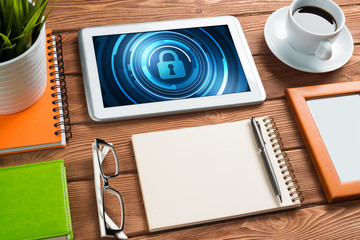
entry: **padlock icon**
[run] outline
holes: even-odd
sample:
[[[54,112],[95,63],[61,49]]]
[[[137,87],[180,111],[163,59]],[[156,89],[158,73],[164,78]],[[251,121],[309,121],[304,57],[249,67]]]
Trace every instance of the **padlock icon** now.
[[[181,78],[186,76],[186,73],[183,62],[179,59],[177,54],[174,51],[170,50],[165,50],[160,53],[159,57],[159,61],[160,61],[157,65],[159,73],[161,79]],[[164,55],[167,54],[171,54],[175,60],[171,61],[164,61]]]

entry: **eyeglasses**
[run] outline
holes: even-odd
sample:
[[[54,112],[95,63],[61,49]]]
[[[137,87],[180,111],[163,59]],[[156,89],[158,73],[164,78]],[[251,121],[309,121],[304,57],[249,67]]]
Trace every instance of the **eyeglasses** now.
[[[92,144],[94,172],[95,188],[101,236],[103,237],[116,235],[120,239],[127,239],[127,236],[123,233],[124,223],[124,206],[121,194],[109,185],[109,179],[118,176],[119,172],[118,159],[112,144],[100,139],[95,139],[95,143]],[[102,192],[100,192],[100,187],[102,181]]]

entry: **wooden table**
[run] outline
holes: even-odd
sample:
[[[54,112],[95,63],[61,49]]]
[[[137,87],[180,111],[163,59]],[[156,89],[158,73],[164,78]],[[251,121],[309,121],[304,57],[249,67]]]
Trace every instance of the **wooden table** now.
[[[236,239],[241,238],[282,239],[360,239],[360,200],[332,204],[328,204],[299,132],[284,96],[284,88],[339,82],[360,80],[360,0],[336,0],[345,13],[347,26],[352,34],[355,44],[353,56],[345,66],[333,72],[321,74],[311,74],[298,71],[286,66],[271,53],[265,42],[263,33],[265,22],[272,12],[282,7],[290,5],[291,1],[283,0],[274,1],[268,0],[259,1],[237,0],[186,0],[182,1],[166,0],[80,0],[72,1],[60,0],[47,20],[46,26],[62,35],[66,78],[69,97],[69,103],[73,137],[64,148],[0,156],[0,167],[60,159],[65,159],[72,221],[75,239],[100,239],[94,189],[91,144],[96,137],[113,143],[118,154],[121,174],[111,182],[122,194],[125,203],[126,213],[125,232],[133,239]],[[92,26],[190,18],[215,16],[234,15],[239,19],[250,47],[267,94],[267,100],[260,105],[222,109],[108,123],[96,123],[89,118],[87,110],[79,56],[77,32],[80,28]],[[305,199],[303,206],[297,209],[219,222],[157,233],[150,233],[147,229],[147,223],[130,139],[132,134],[154,131],[174,129],[220,123],[246,119],[251,115],[259,116],[272,115],[275,119]]]

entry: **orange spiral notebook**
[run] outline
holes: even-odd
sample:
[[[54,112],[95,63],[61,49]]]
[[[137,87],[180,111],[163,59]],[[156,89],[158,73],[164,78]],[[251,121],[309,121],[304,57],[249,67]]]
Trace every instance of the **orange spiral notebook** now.
[[[29,108],[16,114],[0,115],[0,155],[19,152],[50,148],[61,147],[66,146],[66,140],[71,138],[71,130],[68,107],[67,101],[65,77],[62,58],[61,39],[60,35],[51,34],[51,30],[47,30],[46,39],[47,37],[47,68],[48,74],[46,90],[38,102]]]

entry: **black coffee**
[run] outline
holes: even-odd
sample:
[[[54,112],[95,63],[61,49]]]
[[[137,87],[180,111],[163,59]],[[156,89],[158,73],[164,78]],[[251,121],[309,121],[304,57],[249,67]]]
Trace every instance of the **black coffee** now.
[[[325,34],[330,33],[336,31],[337,27],[336,21],[335,20],[331,14],[324,10],[320,8],[311,6],[304,6],[297,9],[293,12],[293,16],[297,24],[298,24],[305,29],[311,32],[321,34]]]

